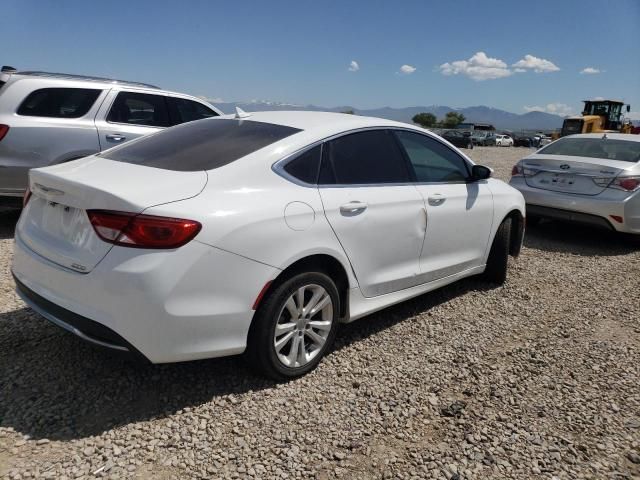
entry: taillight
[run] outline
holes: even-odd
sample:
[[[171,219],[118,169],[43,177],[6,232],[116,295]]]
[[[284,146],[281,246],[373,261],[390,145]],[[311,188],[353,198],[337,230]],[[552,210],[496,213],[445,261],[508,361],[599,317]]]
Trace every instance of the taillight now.
[[[23,198],[23,208],[26,207],[27,204],[31,197],[32,193],[29,187],[27,187],[24,193]]]
[[[98,236],[106,242],[121,246],[138,248],[159,249],[173,249],[183,246],[195,237],[201,229],[201,223],[191,220],[129,213],[125,212],[97,210],[88,210],[88,215],[91,223]]]
[[[640,176],[621,176],[613,179],[609,178],[593,178],[594,183],[602,187],[614,188],[620,190],[631,192],[637,190],[640,186]]]
[[[10,128],[8,125],[4,124],[0,124],[0,141],[5,137],[8,132]]]
[[[522,166],[519,165],[521,164],[517,164],[513,166],[511,174],[513,178],[513,176],[522,176],[523,174],[523,170]]]

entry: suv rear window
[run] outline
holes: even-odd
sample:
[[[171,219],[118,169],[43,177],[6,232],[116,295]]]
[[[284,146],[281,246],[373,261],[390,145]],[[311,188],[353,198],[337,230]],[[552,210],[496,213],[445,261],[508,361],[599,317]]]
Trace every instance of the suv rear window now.
[[[295,128],[256,121],[228,119],[205,119],[182,124],[177,126],[106,151],[102,156],[111,160],[176,171],[190,171],[209,170],[221,167],[269,145],[301,131]]]
[[[102,91],[98,89],[62,88],[46,88],[37,90],[29,94],[19,107],[17,111],[17,115],[63,118],[79,118],[86,114],[90,109]]]

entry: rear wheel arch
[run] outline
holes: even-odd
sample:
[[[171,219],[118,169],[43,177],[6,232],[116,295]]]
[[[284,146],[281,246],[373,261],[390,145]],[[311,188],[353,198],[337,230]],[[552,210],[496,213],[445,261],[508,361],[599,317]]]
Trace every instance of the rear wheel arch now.
[[[340,304],[340,317],[345,318],[348,314],[348,301],[349,277],[344,266],[339,260],[332,256],[327,254],[313,254],[297,260],[282,270],[266,289],[257,307],[258,308],[264,299],[277,287],[290,278],[298,274],[308,272],[318,272],[323,273],[332,279],[338,289]]]

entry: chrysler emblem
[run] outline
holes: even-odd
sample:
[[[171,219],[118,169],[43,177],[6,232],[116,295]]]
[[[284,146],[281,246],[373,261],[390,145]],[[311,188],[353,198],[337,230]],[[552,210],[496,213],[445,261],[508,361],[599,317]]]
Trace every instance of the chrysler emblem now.
[[[570,165],[566,164],[562,164],[561,166],[560,164],[560,168],[564,170],[566,170],[570,168]]]

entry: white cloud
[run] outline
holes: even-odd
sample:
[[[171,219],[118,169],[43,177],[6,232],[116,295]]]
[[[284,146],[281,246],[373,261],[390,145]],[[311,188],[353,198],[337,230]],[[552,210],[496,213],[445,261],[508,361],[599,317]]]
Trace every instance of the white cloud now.
[[[484,52],[480,51],[467,60],[461,60],[445,63],[439,66],[440,72],[444,75],[464,75],[476,81],[481,81],[502,78],[510,76],[513,72],[509,70],[506,63],[500,59],[488,57]]]
[[[358,63],[354,60],[352,60],[349,65],[348,70],[351,72],[355,72],[359,71],[360,67]]]
[[[582,74],[597,74],[601,73],[601,70],[597,68],[591,67],[586,67],[579,73]]]
[[[515,68],[513,71],[516,73],[524,73],[528,70],[521,68]]]
[[[624,115],[625,117],[631,120],[636,121],[640,120],[640,111],[636,112],[637,111],[633,111],[626,113],[625,111]]]
[[[545,106],[524,106],[523,109],[527,112],[537,111],[544,112],[561,116],[569,116],[574,114],[574,111],[572,107],[566,104],[560,103],[550,103]]]
[[[416,67],[409,65],[405,64],[400,67],[400,73],[407,75],[409,75],[415,72],[417,69]]]
[[[529,54],[526,54],[524,58],[513,64],[512,67],[519,69],[527,69],[532,70],[537,73],[544,73],[558,71],[561,69],[550,61],[545,59],[539,58]]]

